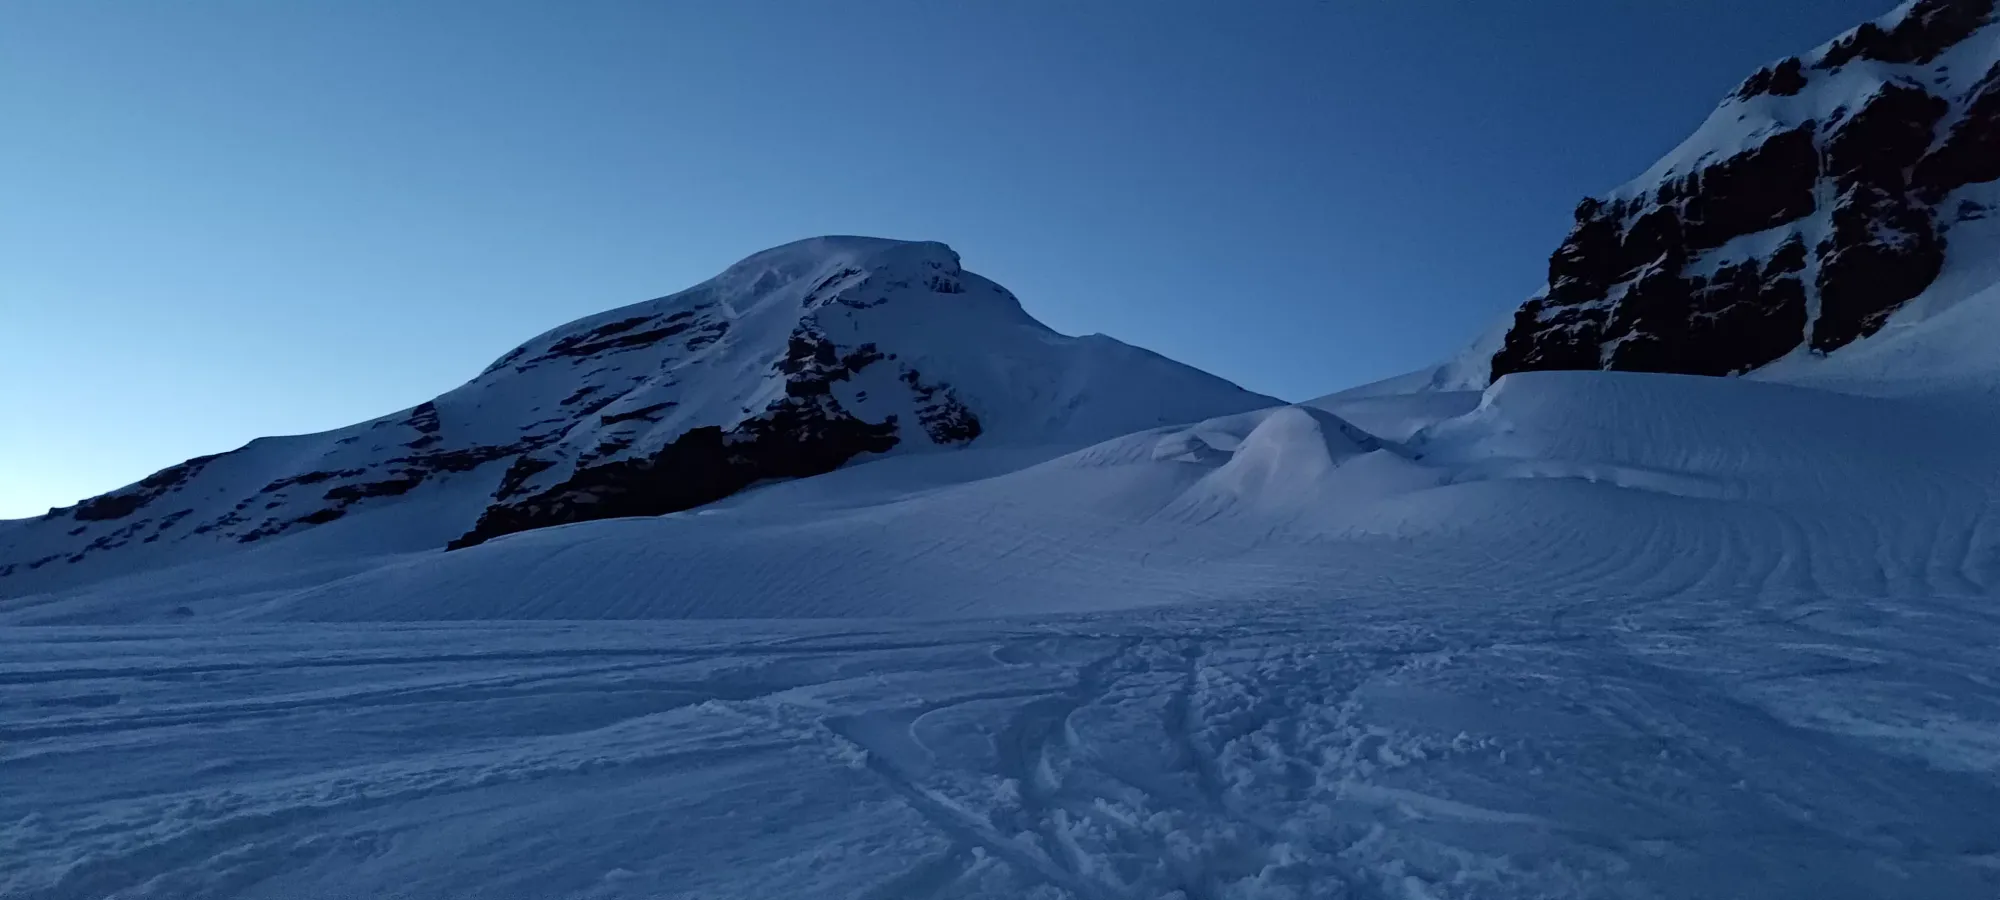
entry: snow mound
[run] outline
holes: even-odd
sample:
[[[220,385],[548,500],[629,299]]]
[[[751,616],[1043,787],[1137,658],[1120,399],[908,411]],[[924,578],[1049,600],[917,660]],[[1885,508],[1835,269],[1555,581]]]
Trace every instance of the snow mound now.
[[[1307,517],[1324,518],[1338,513],[1343,505],[1437,483],[1439,475],[1414,464],[1382,440],[1325,411],[1303,406],[1290,406],[1259,413],[1255,426],[1225,449],[1216,439],[1228,433],[1212,427],[1163,438],[1155,457],[1216,464],[1160,513],[1161,519],[1195,523],[1230,517],[1252,517],[1269,527],[1296,526]],[[1189,442],[1198,442],[1207,454],[1178,452]]]

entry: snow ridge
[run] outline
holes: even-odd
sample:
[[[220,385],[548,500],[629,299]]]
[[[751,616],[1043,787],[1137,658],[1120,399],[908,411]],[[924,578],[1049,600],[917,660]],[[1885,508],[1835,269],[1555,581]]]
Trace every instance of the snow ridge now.
[[[0,523],[0,597],[284,544],[283,554],[330,560],[474,543],[511,531],[608,516],[662,513],[710,502],[757,481],[824,473],[856,457],[968,445],[1039,448],[1048,456],[1125,432],[1275,404],[1225,381],[1102,336],[1067,338],[1034,321],[1006,289],[962,268],[958,255],[943,243],[824,236],[765,250],[686,291],[594,315],[538,335],[503,355],[467,384],[408,410],[322,434],[260,439],[236,451],[173,466],[135,485],[35,519]]]

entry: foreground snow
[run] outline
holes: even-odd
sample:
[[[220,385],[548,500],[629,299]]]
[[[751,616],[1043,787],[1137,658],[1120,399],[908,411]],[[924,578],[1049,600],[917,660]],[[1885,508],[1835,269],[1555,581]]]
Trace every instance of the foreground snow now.
[[[2000,694],[1990,676],[1995,617],[1983,603],[1671,602],[1494,594],[1472,588],[1455,597],[1297,595],[1260,606],[947,625],[641,623],[54,628],[13,631],[0,670],[0,893],[10,897],[1381,897],[1990,897],[1999,884]]]

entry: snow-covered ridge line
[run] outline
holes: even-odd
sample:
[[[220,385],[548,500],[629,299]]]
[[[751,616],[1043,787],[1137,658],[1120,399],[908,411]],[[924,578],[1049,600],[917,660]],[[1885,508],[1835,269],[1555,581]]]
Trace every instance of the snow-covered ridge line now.
[[[663,513],[711,502],[754,482],[826,472],[855,457],[967,445],[1044,446],[1052,454],[1129,431],[1276,404],[1212,376],[1101,336],[1066,338],[1032,319],[1006,289],[962,268],[958,254],[941,243],[823,236],[759,252],[688,290],[580,319],[525,341],[462,386],[406,411],[322,434],[259,439],[238,450],[173,466],[130,486],[35,519],[0,523],[0,597],[284,542],[330,557],[469,544],[512,531],[608,516]]]

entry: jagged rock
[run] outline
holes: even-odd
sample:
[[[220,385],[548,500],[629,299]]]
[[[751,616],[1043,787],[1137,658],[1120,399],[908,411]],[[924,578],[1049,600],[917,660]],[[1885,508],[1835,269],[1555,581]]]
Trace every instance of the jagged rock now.
[[[1914,189],[1930,203],[1938,203],[1948,192],[1965,185],[2000,179],[2000,63],[1995,63],[1969,93],[1964,102],[1965,111],[1939,146],[1919,162],[1912,180]]]
[[[1755,147],[1698,171],[1684,190],[1683,213],[1685,238],[1690,249],[1712,249],[1735,237],[1750,234],[1797,220],[1815,210],[1814,190],[1819,174],[1819,153],[1814,141],[1816,124],[1810,121],[1776,134]]]
[[[974,413],[960,400],[949,386],[926,384],[917,370],[905,367],[899,377],[911,390],[918,407],[917,414],[919,422],[933,442],[941,445],[966,443],[978,437],[983,431],[983,427]]]
[[[1841,123],[1825,141],[1826,174],[1842,184],[1866,183],[1899,190],[1906,185],[1905,172],[1917,163],[1931,142],[1935,124],[1947,110],[1949,104],[1919,87],[1889,84],[1868,99],[1860,110]]]
[[[780,402],[764,416],[727,431],[713,425],[691,429],[653,455],[582,468],[562,483],[521,501],[491,505],[467,533],[446,546],[450,550],[476,545],[498,536],[553,525],[608,518],[661,515],[714,502],[762,479],[806,477],[831,471],[860,453],[885,452],[896,444],[896,422],[867,423],[821,404]]]
[[[150,475],[131,487],[87,500],[72,507],[72,518],[81,521],[96,521],[121,519],[134,513],[161,497],[175,491],[224,453],[193,458]],[[51,510],[50,517],[58,515],[62,510]]]
[[[1836,69],[1858,58],[1890,63],[1927,63],[1970,36],[1993,18],[1996,0],[1916,0],[1893,28],[1885,29],[1874,22],[1864,23],[1835,41],[1815,65],[1818,69]]]
[[[1820,263],[1817,281],[1822,310],[1812,329],[1811,347],[1824,353],[1876,332],[1896,308],[1919,293],[1935,279],[1944,262],[1944,247],[1930,210],[1903,193],[1868,184],[1855,184],[1843,193],[1833,212],[1831,236],[1818,247]]]
[[[1548,304],[1560,306],[1573,305],[1603,298],[1606,289],[1619,275],[1618,255],[1622,233],[1614,215],[1595,199],[1587,198],[1575,209],[1575,226],[1566,240],[1550,257]]]
[[[1807,81],[1802,60],[1797,57],[1789,57],[1774,66],[1761,68],[1741,85],[1734,96],[1739,99],[1750,99],[1761,95],[1794,96],[1806,86]]]
[[[1685,260],[1687,246],[1678,208],[1672,205],[1658,206],[1639,216],[1621,241],[1619,262],[1614,266],[1622,277],[1647,266],[1658,266],[1677,270]]]
[[[760,480],[805,477],[831,471],[858,454],[886,452],[899,442],[895,417],[872,423],[856,417],[833,396],[833,384],[849,380],[886,356],[871,342],[844,350],[813,326],[802,325],[790,335],[785,353],[772,367],[784,375],[784,396],[769,403],[763,413],[727,430],[712,426],[692,429],[650,456],[581,466],[561,483],[521,499],[497,502],[484,511],[471,530],[448,545],[448,549],[464,548],[512,532],[594,519],[667,514],[714,502]],[[860,273],[856,270],[844,270],[813,290]]]
[[[1992,247],[1947,248],[1946,225],[1971,218],[1939,207],[1959,187],[2000,178],[2000,64],[1979,74],[1931,64],[1960,42],[2000,42],[1993,0],[1913,0],[1882,20],[1854,29],[1814,56],[1788,58],[1747,78],[1685,145],[1656,167],[1656,180],[1627,185],[1577,207],[1577,225],[1552,256],[1548,287],[1522,305],[1491,362],[1490,377],[1537,369],[1604,368],[1724,375],[1758,368],[1803,347],[1824,354],[1874,333],[1903,305],[1935,281],[1949,253],[1993,253]],[[1806,58],[1820,72],[1867,60],[1866,77],[1845,79],[1808,73]],[[1823,236],[1808,247],[1803,234]]]
[[[1601,308],[1556,307],[1546,298],[1534,298],[1523,305],[1516,313],[1505,343],[1492,359],[1494,377],[1510,372],[1547,370],[1591,369],[1599,366],[1605,314]]]

